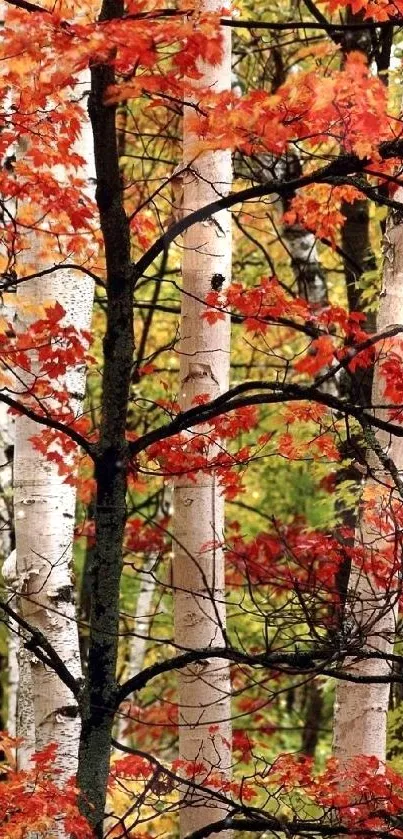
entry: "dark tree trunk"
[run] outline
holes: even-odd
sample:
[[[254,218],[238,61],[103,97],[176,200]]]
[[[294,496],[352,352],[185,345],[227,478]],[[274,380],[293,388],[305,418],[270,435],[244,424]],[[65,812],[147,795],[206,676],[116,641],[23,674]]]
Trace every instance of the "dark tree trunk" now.
[[[305,722],[302,737],[301,750],[303,754],[311,757],[315,756],[316,749],[318,742],[322,719],[324,702],[322,693],[319,688],[317,682],[314,680],[308,684],[305,708]]]
[[[104,364],[101,429],[95,469],[97,488],[95,517],[96,539],[90,568],[91,600],[88,663],[82,702],[82,729],[79,757],[78,783],[81,791],[81,808],[93,827],[95,837],[102,837],[113,722],[116,704],[116,671],[119,625],[119,594],[122,565],[122,548],[126,516],[126,497],[128,462],[128,450],[125,433],[134,344],[133,335],[133,273],[130,257],[130,237],[128,220],[124,210],[119,168],[115,119],[116,108],[103,105],[105,89],[115,81],[112,67],[97,65],[92,68],[92,80],[89,111],[93,132],[97,183],[96,196],[104,242],[107,273],[107,323],[104,341]],[[121,16],[124,10],[122,0],[104,0],[101,15],[103,20]]]
[[[369,202],[364,199],[351,204],[344,202],[342,209],[345,219],[341,235],[347,298],[349,311],[363,312],[365,306],[360,285],[360,280],[365,272],[376,270],[377,264],[370,240],[370,225]],[[389,67],[392,41],[393,25],[382,31],[375,44],[369,30],[351,30],[346,32],[341,43],[344,58],[352,51],[361,51],[369,62],[374,52],[378,71],[387,85],[387,71]],[[363,405],[371,405],[373,374],[372,367],[362,370],[358,369],[344,378],[341,383],[341,389],[350,401]],[[346,560],[341,564],[336,580],[340,604],[337,623],[343,623],[344,608],[350,573],[350,562]],[[349,457],[359,462],[365,460],[365,453],[362,449],[362,443],[352,437],[342,453],[344,457]],[[356,524],[356,510],[344,510],[343,515],[343,524],[350,528],[353,535]],[[362,474],[358,474],[353,465],[340,473],[340,480],[362,481]],[[353,14],[352,10],[347,8],[345,18],[347,24],[361,22],[363,18],[362,14]],[[376,330],[375,312],[369,312],[364,327],[370,333]],[[350,543],[355,541],[352,535]]]

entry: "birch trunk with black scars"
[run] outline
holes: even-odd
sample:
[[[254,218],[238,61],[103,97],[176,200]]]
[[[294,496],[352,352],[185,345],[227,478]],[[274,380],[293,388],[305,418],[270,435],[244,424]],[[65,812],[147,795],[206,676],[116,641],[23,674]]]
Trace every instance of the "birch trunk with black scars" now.
[[[14,440],[14,423],[10,415],[8,407],[5,403],[0,403],[0,558],[4,582],[8,585],[7,572],[7,560],[13,552],[14,541],[12,490],[12,471]],[[7,642],[7,667],[8,671],[7,688],[7,730],[10,736],[16,737],[17,693],[18,687],[18,627],[10,620]],[[4,295],[2,300],[1,315],[8,323],[13,321],[15,310],[13,303],[14,299],[14,294]]]
[[[15,750],[16,767],[22,770],[29,768],[30,759],[35,750],[35,731],[31,676],[28,652],[24,645],[24,639],[16,622],[11,617],[7,622],[8,629],[7,660],[8,677],[7,682],[7,730],[10,736],[19,738],[21,742]],[[18,595],[18,579],[16,561],[14,519],[13,510],[13,471],[15,424],[15,418],[10,415],[8,406],[4,403],[0,403],[0,493],[2,577],[6,588],[8,604],[18,613],[20,607]],[[14,292],[4,294],[1,315],[13,328],[17,327],[16,296]]]
[[[178,477],[174,489],[173,537],[174,560],[173,567],[175,642],[181,650],[223,645],[225,634],[225,586],[222,544],[224,525],[224,501],[216,473]],[[231,263],[231,223],[228,211],[221,211],[205,222],[193,225],[184,235],[182,268],[183,286],[179,352],[180,360],[179,406],[182,411],[190,408],[202,393],[212,400],[228,388],[230,325],[228,317],[211,326],[202,316],[205,310],[204,300],[209,291],[225,286],[230,281]],[[179,709],[179,757],[186,761],[196,760],[206,767],[195,776],[201,784],[213,773],[229,778],[231,759],[231,733],[230,676],[228,663],[218,658],[187,667],[178,673]],[[226,151],[202,153],[194,160],[193,144],[195,139],[188,127],[188,117],[193,112],[190,106],[184,109],[183,157],[185,166],[183,196],[184,215],[196,210],[229,193],[232,178],[231,155]],[[182,837],[225,817],[226,811],[222,805],[212,803],[207,795],[185,793],[180,808],[180,832]],[[200,63],[200,86],[215,91],[230,89],[231,82],[230,28],[223,28],[223,55],[221,63],[214,67]],[[215,0],[201,4],[200,12],[217,11],[222,7]],[[211,725],[217,726],[214,738],[209,731]],[[215,453],[211,446],[209,456]]]
[[[74,587],[71,569],[75,518],[76,488],[65,482],[56,465],[38,452],[30,439],[40,431],[39,426],[25,415],[16,418],[14,471],[14,501],[18,580],[21,612],[25,620],[44,634],[73,677],[81,680],[81,669],[77,625],[74,601]],[[52,668],[45,665],[31,652],[30,658],[35,724],[35,741],[38,751],[50,743],[57,743],[56,767],[60,770],[58,778],[62,781],[76,774],[80,731],[80,718],[76,699]],[[22,303],[41,304],[51,300],[59,302],[65,311],[64,323],[89,332],[93,305],[93,280],[81,272],[61,270],[30,280],[18,285],[17,297]],[[85,391],[85,367],[69,368],[59,384],[71,394],[71,405],[76,415],[80,415]],[[84,122],[77,149],[89,165],[80,173],[88,182],[92,173],[90,163],[92,152],[88,122]],[[32,248],[23,259],[40,269],[42,257],[36,251],[34,237],[31,233]],[[60,170],[59,176],[62,180],[65,174]]]
[[[360,282],[364,274],[377,269],[377,261],[371,242],[370,234],[371,230],[370,205],[368,198],[352,202],[343,202],[342,210],[345,220],[341,230],[341,240],[348,306],[350,312],[362,312],[366,309]],[[372,60],[373,42],[369,30],[351,29],[346,31],[341,42],[343,62],[351,51],[360,51],[369,64]],[[357,370],[354,375],[350,376],[347,385],[348,397],[367,405],[370,400],[372,388],[372,368],[363,371]],[[362,12],[355,13],[347,7],[345,22],[353,26],[363,22],[364,17]],[[371,334],[375,329],[376,314],[372,311],[368,313],[363,327]],[[388,32],[379,34],[379,44]],[[382,80],[387,84],[387,77],[381,75]],[[385,63],[389,64],[390,50]]]
[[[348,307],[350,312],[365,312],[366,318],[361,326],[371,335],[376,329],[376,316],[374,311],[366,311],[366,302],[363,295],[362,280],[364,273],[377,270],[377,261],[371,242],[371,233],[370,202],[365,198],[351,203],[343,202],[341,209],[345,220],[341,230],[341,243]],[[369,64],[372,60],[373,40],[368,30],[353,27],[363,22],[364,17],[362,12],[355,13],[348,7],[345,13],[345,25],[352,25],[352,29],[346,29],[341,39],[342,57],[343,63],[350,51],[360,51]],[[340,377],[340,394],[356,404],[369,405],[371,401],[373,378],[373,366],[362,368],[358,367],[352,372],[343,371]],[[340,447],[342,458],[351,462],[339,473],[338,482],[349,481],[359,491],[363,476],[355,469],[354,461],[359,460],[363,444],[354,436],[350,436]],[[336,583],[339,594],[339,624],[342,625],[345,600],[350,572],[350,563],[347,558],[341,565],[336,578]],[[391,43],[390,33],[386,27],[378,35],[378,46],[382,45],[380,52],[376,51],[376,61],[378,72],[383,72],[389,67]],[[358,511],[356,505],[341,510],[343,524],[353,534],[356,527]],[[380,78],[387,84],[387,76],[381,74]],[[355,537],[351,536],[347,540],[351,546]],[[365,449],[362,455],[365,458]]]
[[[383,763],[386,756],[386,727],[390,688],[389,684],[360,684],[341,681],[337,685],[334,718],[334,753],[343,763],[359,754],[374,755]],[[345,610],[344,629],[347,643],[360,644],[363,650],[373,650],[387,654],[393,652],[397,615],[397,602],[401,585],[397,573],[380,588],[370,574],[353,565],[351,569]],[[356,545],[363,548],[370,558],[387,547],[387,537],[381,533],[365,501],[375,499],[388,505],[400,499],[396,485],[403,475],[403,439],[379,430],[374,434],[369,429],[367,433],[368,455],[368,473],[364,484],[363,497],[356,534]],[[403,324],[403,225],[400,218],[391,214],[385,235],[383,281],[377,320],[377,331],[382,331],[395,324]],[[391,664],[385,660],[359,661],[359,651],[356,662],[350,657],[346,659],[346,671],[364,677],[391,675]],[[382,375],[381,366],[378,361],[374,368],[372,402],[374,406],[385,403],[385,381]],[[376,345],[379,354],[393,352],[402,357],[400,336],[383,345]],[[392,531],[389,538],[399,555],[402,551],[401,536]],[[376,416],[388,417],[385,409],[375,408]],[[396,199],[403,200],[403,190],[397,190]]]
[[[280,239],[290,258],[298,294],[305,298],[315,309],[320,310],[328,305],[328,294],[326,273],[320,262],[315,234],[297,223],[290,223],[283,220],[281,227]],[[280,157],[276,159],[268,155],[262,155],[258,157],[259,168],[253,170],[254,176],[263,182],[269,182],[275,179],[280,181],[298,178],[303,173],[298,153],[289,153],[285,159]],[[290,208],[292,196],[285,198],[278,199],[284,214]]]
[[[15,750],[16,765],[18,770],[26,770],[33,767],[30,761],[36,749],[35,738],[35,723],[30,659],[30,655],[25,646],[25,638],[17,623],[10,618],[9,624],[9,648],[12,644],[13,656],[8,655],[9,667],[8,681],[9,689],[8,704],[8,733],[21,739],[20,743]],[[20,609],[18,593],[18,580],[16,560],[16,550],[14,549],[3,563],[2,572],[8,595],[7,600],[8,604],[18,613]]]
[[[0,403],[0,558],[4,578],[4,565],[14,550],[14,537],[12,491],[12,472],[14,441],[14,422],[5,403]],[[7,647],[8,688],[7,693],[7,732],[14,737],[17,733],[17,702],[18,680],[18,650],[19,646],[17,626],[10,620]],[[8,292],[2,292],[1,301],[0,316],[8,323],[12,324],[15,317],[15,287]],[[0,23],[4,26],[6,10],[6,4],[0,0]],[[9,111],[12,105],[12,99],[8,93],[3,104],[5,111]],[[6,165],[7,158],[13,154],[14,149],[8,149],[5,158],[1,162],[2,167]],[[15,553],[10,561],[15,574]],[[9,254],[4,254],[8,262]]]

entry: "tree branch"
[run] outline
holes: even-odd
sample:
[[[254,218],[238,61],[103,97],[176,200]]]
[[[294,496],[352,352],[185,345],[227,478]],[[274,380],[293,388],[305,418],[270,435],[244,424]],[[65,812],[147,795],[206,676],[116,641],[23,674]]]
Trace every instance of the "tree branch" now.
[[[391,831],[368,828],[362,828],[350,827],[339,824],[328,824],[318,821],[278,819],[265,813],[257,812],[251,816],[247,817],[228,816],[221,820],[205,826],[189,834],[185,839],[206,839],[213,834],[231,830],[243,832],[253,832],[257,831],[265,833],[270,832],[277,836],[281,833],[287,837],[314,835],[312,836],[335,837],[339,835],[370,837],[374,839],[394,839],[396,828],[391,824]]]
[[[33,651],[42,662],[53,669],[65,685],[69,688],[76,699],[80,700],[81,685],[72,675],[56,651],[41,631],[33,627],[16,611],[10,607],[8,603],[0,600],[0,609],[11,618],[19,626],[29,634],[31,638],[26,644],[27,648]]]
[[[334,184],[337,177],[337,184],[351,183],[351,175],[365,172],[371,161],[367,159],[361,159],[355,154],[347,155],[343,154],[327,165],[316,171],[288,181],[282,180],[258,185],[241,190],[219,198],[202,208],[190,213],[174,224],[158,239],[153,244],[133,266],[133,272],[135,279],[139,279],[161,253],[168,248],[169,244],[194,224],[208,219],[221,210],[230,208],[240,203],[274,195],[285,197],[291,195],[297,190],[315,183],[327,183]],[[383,160],[403,156],[403,137],[398,139],[381,143],[379,147],[379,154]],[[371,197],[380,203],[386,203],[389,207],[401,211],[402,207],[401,202],[393,201],[371,191]],[[364,192],[366,188],[360,184],[359,188]]]
[[[38,271],[26,276],[18,277],[5,273],[1,275],[0,286],[0,292],[6,291],[10,288],[14,288],[19,285],[27,281],[51,274],[60,270],[72,270],[81,272],[93,279],[96,284],[105,289],[106,285],[101,278],[88,269],[83,266],[78,265],[74,263],[63,263]]]
[[[273,404],[290,401],[313,401],[324,405],[345,416],[352,416],[357,419],[362,427],[374,426],[398,437],[403,437],[403,426],[387,421],[363,411],[362,407],[341,399],[328,393],[321,392],[316,386],[305,387],[298,384],[283,384],[275,382],[249,381],[236,386],[210,402],[200,405],[178,414],[168,423],[148,432],[138,439],[129,444],[129,451],[133,458],[152,444],[168,438],[193,426],[205,423],[221,415],[241,407],[263,404]],[[258,389],[265,392],[242,397],[241,394]]]
[[[31,12],[46,14],[50,14],[49,10],[46,9],[34,3],[29,0],[5,0],[6,3],[15,7],[33,13]]]
[[[310,21],[293,21],[277,22],[255,21],[241,19],[237,18],[229,19],[223,18],[220,22],[222,26],[234,28],[242,28],[254,31],[257,30],[274,31],[307,30],[323,30],[331,34],[343,33],[353,31],[386,29],[392,25],[403,26],[403,18],[398,17],[390,19],[386,21],[365,21],[358,23],[347,24],[339,23],[334,23],[327,21],[325,17],[321,16],[318,9],[318,18],[316,22]]]
[[[271,653],[266,651],[258,654],[252,654],[226,646],[194,650],[190,650],[165,661],[159,662],[146,668],[119,686],[116,696],[116,708],[132,693],[143,689],[148,683],[159,675],[186,667],[197,662],[213,659],[221,658],[233,663],[275,670],[292,675],[301,674],[312,675],[323,674],[340,680],[363,684],[380,684],[396,682],[403,683],[403,675],[396,673],[384,676],[360,676],[329,666],[331,662],[335,660],[335,651],[331,649],[321,649],[309,652],[301,651],[290,653],[275,652]],[[376,651],[369,651],[363,650],[355,654],[356,659],[373,660],[402,661],[402,656],[389,655]],[[342,659],[353,654],[346,649],[337,651],[337,657]]]
[[[4,393],[0,392],[0,402],[3,402],[12,408],[40,425],[59,431],[69,437],[89,455],[93,459],[95,459],[95,449],[87,439],[68,425],[49,416],[43,416]]]

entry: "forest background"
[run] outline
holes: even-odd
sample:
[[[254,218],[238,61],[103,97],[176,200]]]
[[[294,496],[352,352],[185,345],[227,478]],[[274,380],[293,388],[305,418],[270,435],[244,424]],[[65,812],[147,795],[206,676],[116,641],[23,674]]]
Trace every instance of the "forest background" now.
[[[242,1],[231,10],[212,0],[190,4],[105,0],[103,4],[6,0],[2,4],[0,147],[1,160],[0,491],[2,574],[1,619],[3,766],[0,784],[0,837],[99,837],[229,836],[234,831],[259,835],[400,837],[403,831],[401,601],[403,322],[401,3],[292,0],[263,7]]]

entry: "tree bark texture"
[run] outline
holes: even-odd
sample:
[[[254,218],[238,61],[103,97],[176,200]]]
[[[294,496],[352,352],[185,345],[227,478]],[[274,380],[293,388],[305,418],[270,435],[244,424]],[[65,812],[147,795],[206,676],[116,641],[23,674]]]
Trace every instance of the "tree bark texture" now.
[[[66,484],[56,465],[38,452],[30,439],[38,433],[39,426],[26,416],[17,416],[16,423],[14,469],[14,502],[19,600],[22,617],[43,633],[75,678],[81,680],[81,670],[71,568],[75,518],[76,491],[74,486]],[[53,669],[42,663],[34,653],[30,653],[30,660],[35,723],[35,746],[39,750],[51,742],[58,744],[56,766],[61,770],[60,781],[76,774],[80,726],[79,710],[75,698]],[[62,270],[29,280],[18,285],[17,300],[22,304],[43,304],[48,301],[57,301],[65,311],[64,323],[89,332],[93,305],[93,281],[81,272]],[[79,366],[68,370],[58,383],[71,394],[71,402],[75,415],[80,415],[85,391],[85,367]],[[91,156],[89,125],[84,121],[77,149],[88,162]],[[21,260],[41,268],[41,256],[31,233],[32,245]],[[91,173],[89,164],[81,174],[87,179]],[[32,357],[34,374],[37,361]],[[25,385],[31,383],[29,374]]]
[[[385,762],[386,724],[390,688],[389,684],[360,685],[341,682],[337,685],[334,721],[334,753],[343,762],[359,754],[374,755]],[[393,650],[394,637],[397,616],[396,607],[399,585],[397,575],[385,580],[384,588],[377,585],[370,573],[354,565],[350,573],[345,612],[345,634],[363,648],[389,653]],[[356,532],[356,544],[376,559],[377,551],[385,549],[387,539],[396,541],[396,550],[401,552],[401,537],[391,532],[389,537],[380,535],[379,523],[372,521],[368,500],[378,499],[377,503],[391,506],[399,497],[390,474],[390,461],[395,469],[398,482],[403,470],[403,445],[401,439],[378,430],[375,435],[368,433],[368,474],[364,485],[363,500]],[[377,320],[377,330],[381,331],[394,324],[403,322],[403,225],[400,218],[395,214],[390,216],[385,237],[383,283]],[[354,661],[351,657],[346,660],[347,669],[360,676],[390,675],[392,666],[386,661]],[[378,405],[385,401],[384,392],[385,382],[379,361],[375,364],[371,403]],[[401,343],[398,337],[377,348],[382,360],[391,350],[401,356]],[[387,416],[388,411],[378,408],[374,410],[377,416]]]
[[[173,530],[174,551],[173,572],[175,628],[175,642],[180,648],[187,649],[222,645],[225,631],[225,583],[222,544],[224,524],[224,501],[216,473],[179,477],[175,483]],[[180,335],[180,381],[179,402],[181,410],[190,408],[202,393],[212,400],[228,387],[230,326],[228,318],[211,326],[202,316],[206,306],[202,303],[209,291],[226,285],[230,281],[231,263],[231,236],[230,213],[223,211],[203,222],[194,225],[184,234],[182,270],[183,284]],[[178,673],[179,707],[179,754],[184,761],[201,761],[207,767],[195,779],[208,785],[208,774],[215,773],[228,778],[231,764],[231,732],[230,679],[228,663],[218,659],[188,666]],[[203,153],[194,160],[193,143],[195,139],[187,125],[192,110],[189,105],[184,112],[184,214],[189,213],[228,193],[231,185],[231,154],[225,151]],[[183,837],[226,816],[223,807],[186,793],[180,809],[180,832]],[[200,85],[217,91],[229,88],[231,83],[230,30],[223,29],[223,57],[220,65],[214,67],[200,63]],[[221,5],[215,0],[203,3],[202,11],[218,11]],[[218,727],[214,739],[209,731],[211,724]],[[210,446],[210,455],[214,454],[214,447]]]
[[[102,837],[112,731],[116,701],[116,671],[119,625],[119,594],[123,557],[122,551],[126,514],[126,496],[128,461],[128,448],[125,432],[134,347],[133,334],[133,301],[134,275],[130,257],[130,233],[128,220],[124,210],[118,159],[117,136],[115,120],[116,108],[104,105],[105,90],[114,80],[113,68],[97,64],[91,71],[92,76],[89,112],[93,133],[97,184],[96,197],[104,243],[107,275],[107,323],[104,341],[104,362],[101,424],[95,471],[97,490],[95,515],[96,543],[91,559],[91,603],[88,663],[82,708],[83,719],[80,745],[78,781],[82,794],[81,807],[93,827],[95,837]],[[123,15],[123,3],[118,0],[104,0],[100,20]]]

